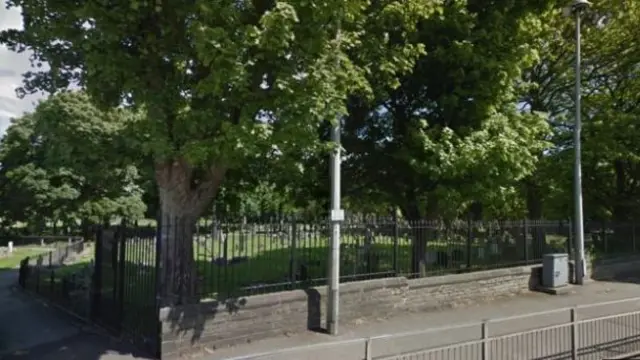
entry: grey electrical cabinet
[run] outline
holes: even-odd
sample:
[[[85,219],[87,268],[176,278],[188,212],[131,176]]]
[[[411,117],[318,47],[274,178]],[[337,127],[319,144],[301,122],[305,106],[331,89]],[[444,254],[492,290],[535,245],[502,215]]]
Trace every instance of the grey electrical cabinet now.
[[[568,285],[568,254],[564,253],[558,254],[546,254],[543,258],[543,272],[542,285],[548,288],[552,288],[564,286]]]

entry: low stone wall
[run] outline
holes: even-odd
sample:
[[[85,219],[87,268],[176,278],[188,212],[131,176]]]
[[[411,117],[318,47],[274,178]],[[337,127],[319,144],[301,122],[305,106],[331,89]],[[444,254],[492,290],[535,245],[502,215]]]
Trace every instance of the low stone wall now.
[[[314,288],[253,296],[224,302],[213,301],[181,307],[166,308],[160,309],[162,359],[176,359],[188,354],[207,353],[221,347],[243,343],[273,336],[323,328],[326,296],[326,287]],[[415,279],[399,277],[347,283],[341,285],[340,321],[344,324],[348,323],[357,324],[367,321],[373,321],[412,311],[427,311],[488,301],[500,297],[516,295],[528,291],[540,282],[540,265]]]
[[[616,280],[621,277],[627,278],[630,273],[636,272],[640,279],[640,255],[631,255],[605,259],[594,259],[587,262],[587,274],[590,279],[597,280]]]

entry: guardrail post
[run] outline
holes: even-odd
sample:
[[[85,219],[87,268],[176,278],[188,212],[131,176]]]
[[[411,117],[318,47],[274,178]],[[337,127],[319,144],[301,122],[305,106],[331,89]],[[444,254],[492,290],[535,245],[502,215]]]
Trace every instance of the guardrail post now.
[[[489,351],[489,336],[488,323],[486,320],[482,322],[481,330],[482,342],[482,360],[490,360]]]
[[[578,328],[577,319],[577,312],[576,308],[571,308],[570,310],[571,332],[571,344],[572,356],[572,360],[577,360],[578,358],[578,342],[577,335],[578,331],[577,326]]]
[[[367,360],[372,360],[372,355],[371,346],[372,340],[371,338],[367,338],[365,342],[365,355],[364,359]]]

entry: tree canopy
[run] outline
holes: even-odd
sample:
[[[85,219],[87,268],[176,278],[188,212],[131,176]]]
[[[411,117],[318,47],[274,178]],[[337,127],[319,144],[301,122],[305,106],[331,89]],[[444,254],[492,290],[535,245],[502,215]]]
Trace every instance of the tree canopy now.
[[[26,73],[22,94],[44,91],[54,94],[31,113],[14,120],[0,144],[0,192],[2,219],[35,223],[41,214],[52,220],[98,222],[117,217],[163,216],[163,225],[191,224],[208,212],[235,218],[303,213],[307,216],[326,216],[329,188],[328,151],[333,148],[327,130],[338,120],[342,125],[345,207],[352,212],[397,215],[407,220],[428,219],[450,220],[462,216],[476,219],[571,218],[575,69],[575,19],[561,15],[565,1],[381,0],[182,2],[9,0],[8,6],[23,8],[24,29],[1,31],[0,42],[15,51],[32,51],[33,71]],[[640,81],[640,2],[618,0],[597,2],[583,17],[583,162],[585,210],[587,220],[627,222],[640,215],[639,101]],[[165,280],[174,293],[193,293],[190,231],[164,232]],[[424,252],[424,243],[417,232],[412,234],[416,264]],[[66,90],[77,85],[79,92]]]

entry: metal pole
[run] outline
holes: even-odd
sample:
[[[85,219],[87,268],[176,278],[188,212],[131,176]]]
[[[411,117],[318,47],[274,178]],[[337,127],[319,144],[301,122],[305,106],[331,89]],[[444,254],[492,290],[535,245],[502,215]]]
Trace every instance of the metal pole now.
[[[576,278],[577,285],[584,285],[584,278],[586,271],[585,267],[584,248],[584,226],[583,211],[582,188],[581,159],[581,130],[582,126],[581,121],[581,9],[575,9],[576,21],[576,57],[575,70],[576,74],[575,95],[575,116],[574,139],[575,162],[574,165],[574,188],[575,228],[576,234],[575,238],[576,244],[575,260]]]
[[[327,310],[327,329],[330,334],[334,335],[338,335],[339,299],[340,250],[340,224],[344,217],[344,213],[341,207],[341,160],[340,119],[337,119],[335,124],[332,128],[331,134],[331,138],[336,147],[331,156],[331,164],[330,168],[331,182],[331,211],[330,209],[332,230],[331,237],[331,255],[329,259],[329,276]]]
[[[330,161],[331,191],[331,201],[330,218],[332,230],[328,271],[328,284],[327,319],[326,323],[328,333],[332,335],[338,335],[339,303],[339,287],[340,265],[340,227],[341,223],[344,219],[344,212],[341,207],[341,119],[337,118],[331,129],[331,139],[334,144],[335,148],[331,155]],[[339,51],[341,40],[341,23],[338,19],[336,41],[337,51]],[[340,66],[339,55],[336,59],[336,67]]]
[[[490,358],[489,334],[488,323],[487,321],[483,321],[481,327],[482,349],[481,359],[484,360],[489,360]]]
[[[578,339],[578,329],[577,316],[577,312],[576,308],[571,308],[570,311],[571,333],[571,349],[572,355],[571,360],[578,360],[578,353],[579,348]]]

